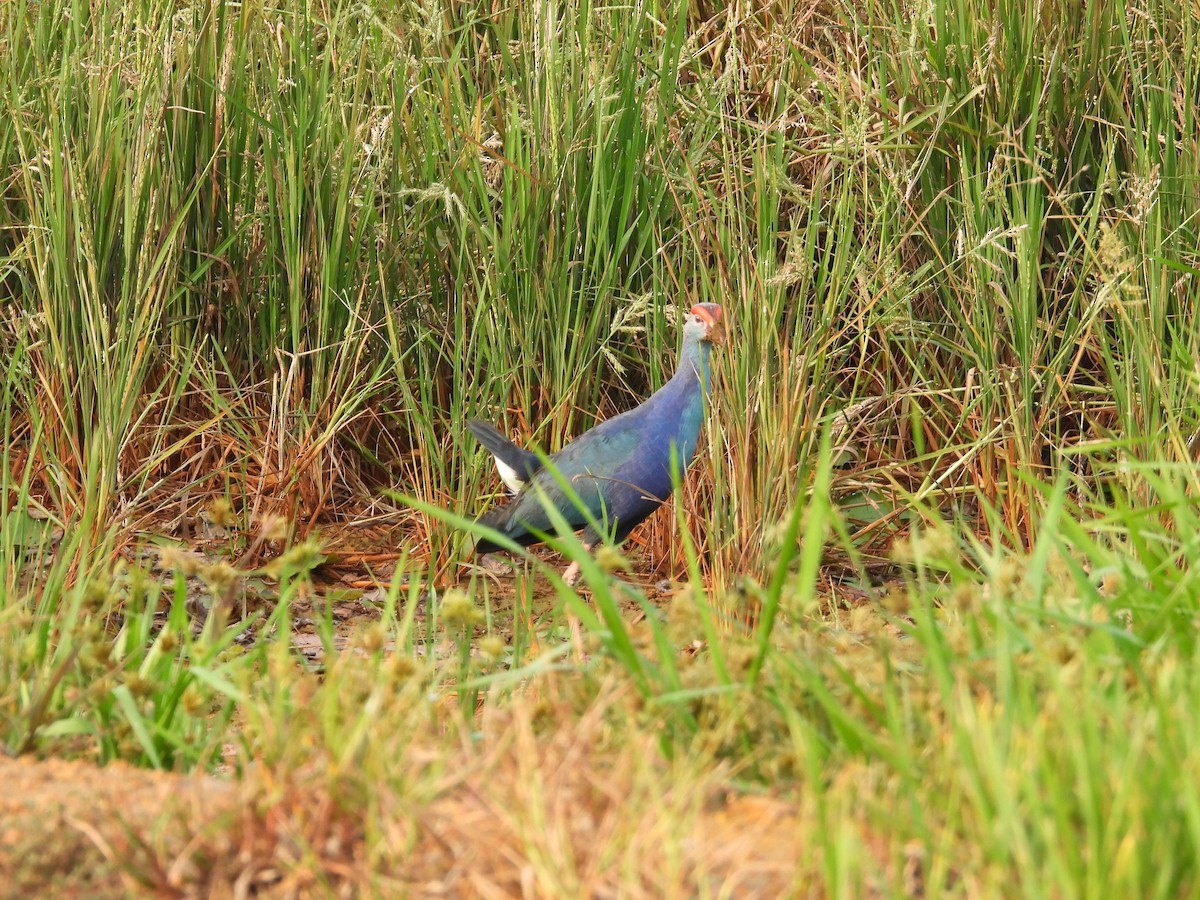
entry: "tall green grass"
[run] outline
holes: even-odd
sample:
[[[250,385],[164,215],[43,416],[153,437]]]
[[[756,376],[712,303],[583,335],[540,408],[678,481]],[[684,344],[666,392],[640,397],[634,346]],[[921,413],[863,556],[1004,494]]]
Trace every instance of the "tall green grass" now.
[[[642,397],[670,375],[679,309],[705,299],[725,304],[731,324],[700,493],[689,495],[688,526],[718,576],[769,568],[763,537],[788,516],[821,423],[839,421],[847,465],[834,491],[876,510],[860,523],[864,549],[881,552],[909,495],[970,514],[981,500],[995,505],[1019,543],[1035,539],[1039,499],[1019,475],[1060,471],[1065,448],[1119,437],[1138,458],[1184,459],[1194,422],[1191,372],[1196,232],[1194,23],[1179,7],[1154,2],[1127,12],[1064,4],[771,5],[739,17],[688,8],[617,10],[554,3],[486,12],[465,6],[267,10],[206,3],[170,15],[149,1],[112,14],[65,1],[6,9],[5,288],[18,315],[40,327],[25,408],[47,420],[58,476],[45,488],[60,509],[161,503],[165,473],[181,471],[205,437],[238,449],[215,489],[232,480],[308,529],[376,485],[394,486],[460,512],[475,512],[491,482],[461,423],[479,414],[548,449]],[[661,517],[642,534],[654,562],[681,571],[672,518]],[[418,515],[419,548],[446,570],[462,543]]]

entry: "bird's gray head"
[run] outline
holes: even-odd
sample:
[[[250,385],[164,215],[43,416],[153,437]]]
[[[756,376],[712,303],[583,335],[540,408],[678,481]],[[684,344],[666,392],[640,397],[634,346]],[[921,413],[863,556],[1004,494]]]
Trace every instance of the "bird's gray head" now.
[[[719,343],[723,337],[723,315],[721,306],[714,303],[701,303],[693,306],[686,317],[683,330],[685,338],[693,338],[710,343]]]

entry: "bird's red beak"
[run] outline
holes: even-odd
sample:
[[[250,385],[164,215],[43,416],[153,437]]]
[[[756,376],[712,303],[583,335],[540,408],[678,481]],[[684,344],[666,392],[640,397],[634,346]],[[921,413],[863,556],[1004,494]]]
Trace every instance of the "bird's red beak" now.
[[[705,338],[711,342],[719,342],[723,337],[723,313],[720,305],[713,303],[701,303],[695,305],[691,308],[690,313],[700,318],[706,325],[706,333]]]

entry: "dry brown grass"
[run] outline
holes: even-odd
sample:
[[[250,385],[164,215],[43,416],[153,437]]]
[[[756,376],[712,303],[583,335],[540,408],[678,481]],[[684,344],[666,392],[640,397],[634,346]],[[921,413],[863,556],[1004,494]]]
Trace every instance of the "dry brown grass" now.
[[[771,797],[741,797],[731,787],[730,770],[690,756],[667,762],[658,751],[656,735],[645,731],[629,741],[615,741],[609,716],[624,714],[610,695],[567,724],[556,711],[520,702],[508,710],[489,713],[483,729],[490,738],[464,777],[420,815],[424,839],[412,859],[410,886],[427,892],[435,883],[451,894],[491,897],[745,895],[771,896],[790,893],[802,863],[802,836],[809,823],[794,805]]]
[[[612,688],[582,713],[532,697],[519,698],[506,709],[488,709],[475,736],[426,733],[403,755],[410,760],[439,760],[401,793],[384,781],[376,784],[371,802],[348,813],[346,800],[322,766],[310,764],[289,772],[250,766],[241,782],[56,761],[2,761],[0,772],[9,788],[0,840],[0,870],[11,872],[7,896],[33,896],[53,889],[60,896],[344,896],[367,893],[462,897],[775,896],[803,894],[807,876],[815,876],[811,832],[818,825],[812,809],[780,797],[742,794],[733,785],[732,771],[698,752],[672,760],[662,757],[655,733],[643,729],[631,739],[616,736],[613,718],[628,715],[628,698]]]

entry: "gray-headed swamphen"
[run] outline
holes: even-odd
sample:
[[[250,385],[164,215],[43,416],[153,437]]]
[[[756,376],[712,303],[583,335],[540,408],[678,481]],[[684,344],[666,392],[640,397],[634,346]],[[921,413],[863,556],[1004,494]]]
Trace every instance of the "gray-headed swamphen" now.
[[[693,305],[684,322],[681,354],[675,375],[641,405],[597,425],[548,458],[590,514],[618,543],[662,504],[672,492],[672,456],[676,456],[679,473],[683,472],[695,456],[711,381],[710,355],[713,343],[721,337],[722,308],[715,303]],[[517,495],[508,505],[490,508],[479,520],[519,544],[528,546],[541,540],[535,532],[552,533],[554,529],[543,503],[551,503],[574,530],[583,529],[582,541],[590,551],[602,537],[537,455],[519,448],[489,424],[470,419],[467,427],[493,455],[503,481]],[[485,538],[478,540],[475,550],[482,555],[502,548]],[[563,577],[572,585],[579,579],[579,564],[573,562]]]

